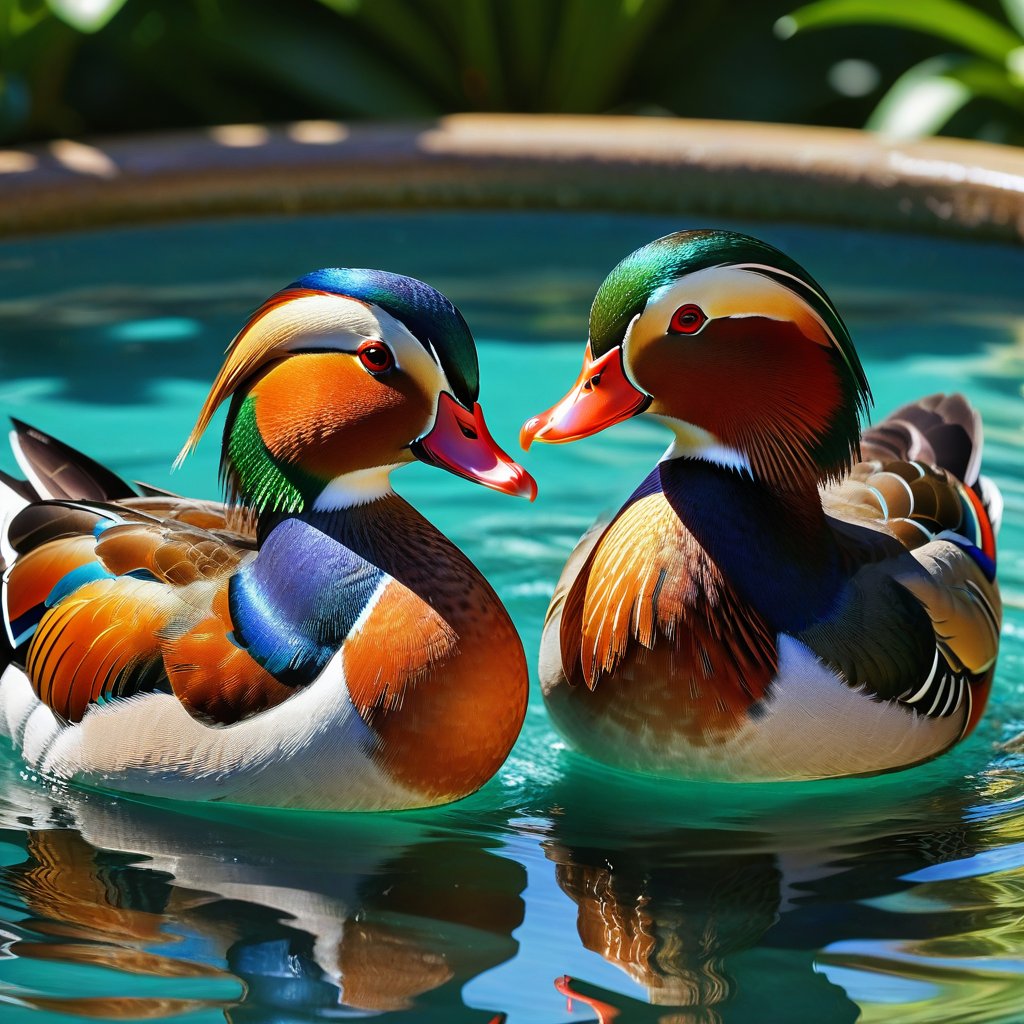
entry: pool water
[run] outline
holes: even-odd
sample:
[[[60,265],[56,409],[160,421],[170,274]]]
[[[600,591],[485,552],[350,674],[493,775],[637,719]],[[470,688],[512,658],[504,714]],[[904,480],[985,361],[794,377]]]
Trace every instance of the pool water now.
[[[876,414],[938,389],[963,389],[982,410],[986,424],[985,468],[1007,499],[999,568],[1007,610],[991,707],[974,737],[944,758],[908,772],[876,779],[770,786],[657,784],[600,767],[567,750],[546,719],[536,680],[523,735],[502,771],[477,795],[444,809],[388,815],[303,814],[149,802],[46,787],[27,773],[9,748],[0,749],[0,1021],[13,1024],[99,1019],[286,1023],[368,1016],[398,1021],[539,1024],[593,1020],[671,1024],[993,1021],[1024,1020],[1024,756],[1005,744],[1024,729],[1024,250],[934,239],[765,224],[741,226],[788,250],[824,284],[848,320],[876,395]],[[130,477],[195,495],[216,496],[217,429],[179,473],[168,472],[230,337],[252,306],[303,272],[324,265],[378,266],[428,279],[461,306],[480,343],[483,405],[496,438],[512,451],[521,420],[559,397],[579,370],[589,298],[615,261],[642,242],[687,224],[679,218],[479,213],[267,218],[58,236],[0,244],[0,410],[56,434]],[[524,460],[541,487],[533,507],[419,465],[400,472],[396,487],[472,556],[510,608],[532,664],[552,584],[576,539],[599,513],[617,508],[667,444],[658,425],[637,419],[577,445],[535,448]]]

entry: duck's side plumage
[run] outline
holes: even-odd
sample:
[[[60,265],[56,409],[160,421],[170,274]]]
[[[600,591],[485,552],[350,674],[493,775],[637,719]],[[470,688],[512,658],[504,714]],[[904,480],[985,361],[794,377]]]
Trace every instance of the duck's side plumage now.
[[[396,496],[366,508],[280,519],[257,554],[254,534],[236,531],[238,514],[218,503],[143,496],[111,503],[66,499],[30,503],[12,518],[5,539],[18,557],[4,578],[4,607],[10,626],[8,658],[15,661],[0,691],[7,732],[22,746],[29,762],[43,773],[158,795],[308,806],[387,807],[442,802],[472,790],[498,769],[525,713],[525,667],[518,637],[498,599],[465,557]],[[287,702],[300,692],[338,689],[334,718],[298,726]],[[299,769],[312,773],[300,790],[293,781]],[[322,698],[305,701],[323,712]]]
[[[785,517],[786,508],[757,505],[753,480],[691,459],[662,462],[611,523],[587,535],[567,565],[549,612],[542,643],[541,681],[553,717],[581,749],[603,759],[646,772],[726,779],[811,777],[872,772],[925,760],[956,742],[979,719],[991,684],[1001,610],[992,570],[991,524],[976,491],[945,470],[894,457],[912,452],[888,450],[885,459],[861,462],[844,481],[823,490],[825,540],[812,527],[773,535],[771,516]],[[865,436],[865,454],[877,454],[877,438],[894,439],[907,409]],[[703,481],[720,475],[719,486],[748,500],[708,505],[713,490]],[[816,686],[806,686],[808,665],[817,673]],[[960,412],[967,404],[953,396],[945,400]],[[798,550],[779,550],[787,536]],[[760,536],[750,536],[750,523],[761,524]],[[787,718],[799,702],[798,718]]]

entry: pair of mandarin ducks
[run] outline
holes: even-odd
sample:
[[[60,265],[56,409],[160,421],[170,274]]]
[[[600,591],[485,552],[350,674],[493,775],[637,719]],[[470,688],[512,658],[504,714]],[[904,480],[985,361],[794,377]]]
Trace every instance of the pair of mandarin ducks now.
[[[389,488],[391,471],[415,458],[507,494],[536,497],[536,483],[492,440],[480,410],[475,342],[459,310],[438,291],[414,279],[373,270],[325,269],[306,275],[265,301],[234,338],[181,456],[193,449],[220,405],[228,402],[221,467],[227,502],[192,500],[149,487],[136,488],[49,435],[15,422],[13,450],[27,480],[1,480],[4,669],[0,688],[0,727],[40,776],[151,796],[312,809],[381,810],[437,805],[469,795],[496,773],[519,734],[527,705],[528,675],[522,644],[504,606],[471,561]],[[870,390],[846,326],[820,286],[794,261],[760,240],[720,229],[676,232],[636,250],[614,268],[595,295],[583,371],[565,398],[523,426],[522,444],[579,440],[643,412],[658,418],[674,435],[667,453],[614,517],[591,528],[570,556],[547,614],[540,654],[540,681],[552,720],[578,750],[618,768],[675,779],[762,781],[868,775],[916,765],[947,750],[972,730],[983,711],[994,670],[1002,612],[994,572],[999,493],[980,473],[980,418],[962,397],[936,395],[906,406],[861,435]]]

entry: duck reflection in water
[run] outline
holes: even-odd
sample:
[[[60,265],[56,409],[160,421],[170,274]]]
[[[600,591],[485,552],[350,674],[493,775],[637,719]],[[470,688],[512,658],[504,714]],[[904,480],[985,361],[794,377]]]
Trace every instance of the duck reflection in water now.
[[[148,982],[142,996],[83,997],[81,987],[61,996],[18,993],[19,1000],[35,1008],[104,1019],[160,1017],[202,1009],[220,1009],[231,1024],[285,1024],[341,1015],[385,1014],[387,1021],[493,1022],[497,1011],[466,1007],[460,991],[470,979],[514,956],[519,945],[510,933],[522,923],[525,874],[522,866],[488,852],[484,840],[461,834],[438,839],[411,821],[365,824],[319,816],[247,814],[240,818],[223,809],[200,817],[89,795],[67,794],[61,804],[36,815],[27,833],[0,831],[0,839],[27,844],[25,860],[0,873],[0,899],[23,906],[27,916],[11,928],[9,955],[174,979],[157,996]]]
[[[936,917],[889,912],[881,898],[913,888],[905,877],[926,866],[972,854],[983,832],[962,815],[970,788],[960,785],[909,795],[905,789],[852,795],[843,802],[823,795],[764,806],[751,828],[643,825],[643,819],[656,814],[639,793],[631,805],[616,799],[616,786],[608,782],[599,801],[591,792],[566,794],[551,817],[552,833],[544,848],[559,887],[576,905],[578,934],[583,946],[618,968],[645,991],[642,998],[603,988],[583,978],[553,978],[556,989],[602,1024],[853,1024],[863,1010],[832,978],[832,966],[845,966],[845,958],[826,952],[832,944],[857,937],[865,946],[912,945],[945,929],[955,934],[967,927],[961,916]],[[689,809],[681,803],[674,808],[681,820],[706,821],[714,811],[695,802]]]
[[[641,861],[632,856],[609,858],[607,850],[550,846],[547,853],[555,862],[556,882],[578,907],[577,926],[582,944],[624,971],[646,990],[653,1005],[692,1008],[694,1013],[651,1019],[710,1023],[718,1019],[714,1009],[731,994],[732,984],[722,963],[728,954],[754,946],[774,921],[778,905],[779,874],[770,857],[756,855],[725,858],[711,874],[707,864],[673,864],[664,849]]]

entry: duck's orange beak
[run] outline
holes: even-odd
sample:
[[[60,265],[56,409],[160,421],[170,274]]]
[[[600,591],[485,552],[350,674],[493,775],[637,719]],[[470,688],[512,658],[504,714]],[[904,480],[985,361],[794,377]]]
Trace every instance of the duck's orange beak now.
[[[471,413],[446,393],[441,393],[434,424],[429,433],[412,445],[413,454],[422,461],[442,468],[462,477],[507,494],[525,497],[533,501],[537,494],[537,484],[530,474],[499,447],[489,433],[479,403],[475,403]]]
[[[589,436],[641,412],[650,404],[651,398],[635,387],[626,377],[621,346],[617,346],[595,360],[588,344],[581,373],[573,387],[557,404],[545,412],[526,421],[520,432],[520,443],[527,450],[534,440],[549,443],[563,443]]]

